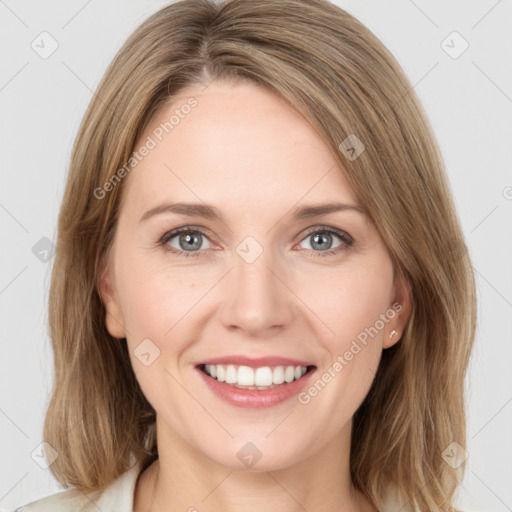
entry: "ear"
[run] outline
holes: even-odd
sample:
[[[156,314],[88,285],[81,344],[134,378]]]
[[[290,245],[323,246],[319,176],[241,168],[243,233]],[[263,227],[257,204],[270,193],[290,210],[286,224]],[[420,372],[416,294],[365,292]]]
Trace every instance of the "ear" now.
[[[393,289],[394,289],[394,296],[389,309],[395,313],[392,319],[386,325],[382,347],[383,349],[388,348],[396,344],[402,337],[410,315],[412,307],[412,293],[411,286],[407,278],[398,270],[395,274]]]
[[[98,288],[100,296],[106,310],[105,321],[105,325],[110,335],[116,338],[125,338],[126,334],[123,319],[122,313],[113,281],[113,275],[112,267],[108,260],[108,257],[104,256],[100,261],[98,268],[99,277]]]

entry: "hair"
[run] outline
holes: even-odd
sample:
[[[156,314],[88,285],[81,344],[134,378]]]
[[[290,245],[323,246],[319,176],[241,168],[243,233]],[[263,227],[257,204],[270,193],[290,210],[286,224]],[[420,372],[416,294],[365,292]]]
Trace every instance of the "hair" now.
[[[376,36],[353,16],[326,0],[234,0],[221,3],[205,0],[184,0],[170,4],[145,20],[130,36],[110,64],[85,113],[73,147],[67,181],[58,220],[58,233],[49,294],[49,331],[54,354],[55,378],[44,425],[44,438],[60,455],[49,468],[60,484],[86,490],[104,488],[130,467],[134,459],[146,467],[157,458],[155,411],[145,397],[134,375],[125,339],[112,338],[105,326],[106,311],[99,292],[99,263],[109,252],[115,233],[125,178],[99,199],[97,192],[130,158],[138,140],[156,111],[190,85],[205,85],[213,81],[252,82],[280,96],[320,134],[385,243],[396,270],[405,278],[411,289],[411,313],[400,341],[384,351],[372,387],[353,417],[350,466],[352,484],[379,506],[392,485],[408,503],[406,510],[453,511],[452,500],[465,472],[465,461],[456,470],[444,461],[441,453],[452,443],[466,444],[464,381],[477,328],[474,274],[445,173],[443,161],[426,116],[402,68]],[[349,158],[340,146],[352,134],[365,145],[359,158]]]

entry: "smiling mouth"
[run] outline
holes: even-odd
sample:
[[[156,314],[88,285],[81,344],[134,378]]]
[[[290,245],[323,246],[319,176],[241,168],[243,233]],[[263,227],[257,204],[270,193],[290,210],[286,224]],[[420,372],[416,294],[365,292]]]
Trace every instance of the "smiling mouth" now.
[[[316,369],[315,365],[305,366],[280,365],[271,367],[267,366],[254,368],[242,365],[226,364],[202,364],[197,367],[204,373],[215,380],[240,389],[265,390],[286,385],[302,378]]]

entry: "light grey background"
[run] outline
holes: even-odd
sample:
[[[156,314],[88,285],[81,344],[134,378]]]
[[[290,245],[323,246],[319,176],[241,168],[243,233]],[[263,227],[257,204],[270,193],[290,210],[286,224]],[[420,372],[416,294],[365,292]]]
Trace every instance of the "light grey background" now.
[[[41,441],[43,420],[53,378],[52,358],[47,331],[47,297],[52,258],[45,262],[45,237],[55,241],[56,223],[72,145],[81,118],[106,67],[129,34],[148,16],[165,5],[167,1],[117,0],[26,1],[0,0],[2,59],[0,70],[1,138],[0,236],[1,240],[0,306],[2,331],[0,369],[0,511],[8,510],[61,489],[50,473],[35,462]],[[479,298],[479,323],[476,342],[467,383],[469,415],[467,454],[470,465],[457,503],[464,512],[503,512],[512,510],[512,345],[511,341],[512,285],[511,281],[512,139],[512,29],[512,6],[510,0],[454,1],[428,0],[340,0],[336,2],[369,27],[393,53],[406,72],[425,107],[437,135],[476,272]],[[39,35],[46,30],[59,46],[48,58],[43,58],[30,47],[39,45],[39,52],[51,50],[51,39]],[[464,40],[470,45],[462,55],[453,58],[463,47]]]

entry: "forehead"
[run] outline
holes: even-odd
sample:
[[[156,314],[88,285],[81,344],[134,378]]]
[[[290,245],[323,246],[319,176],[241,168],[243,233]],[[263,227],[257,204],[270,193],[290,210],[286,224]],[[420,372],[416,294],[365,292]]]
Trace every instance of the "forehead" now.
[[[247,83],[214,82],[206,86],[192,86],[184,90],[156,112],[136,145],[136,149],[145,144],[152,147],[131,172],[124,192],[127,202],[141,207],[150,206],[159,199],[201,200],[221,205],[225,202],[235,203],[234,190],[240,198],[239,207],[248,206],[248,200],[273,204],[279,202],[295,204],[306,194],[311,201],[321,201],[328,193],[329,199],[350,201],[356,205],[357,199],[327,145],[303,117],[277,95],[255,84]]]

